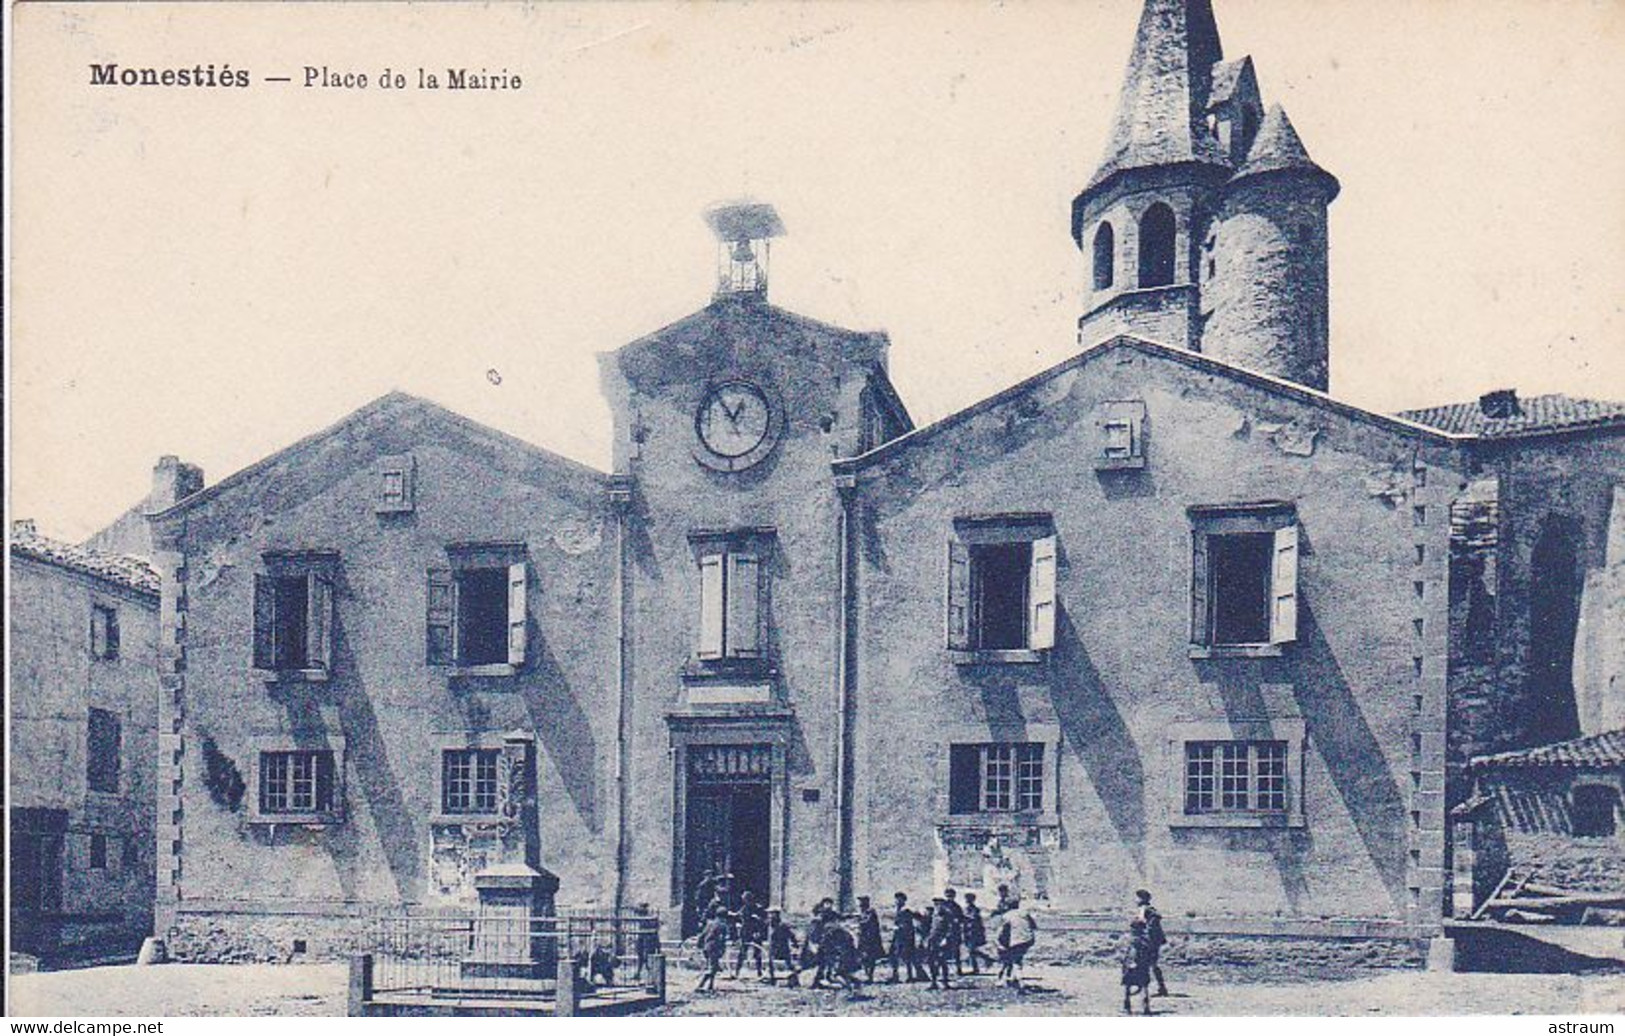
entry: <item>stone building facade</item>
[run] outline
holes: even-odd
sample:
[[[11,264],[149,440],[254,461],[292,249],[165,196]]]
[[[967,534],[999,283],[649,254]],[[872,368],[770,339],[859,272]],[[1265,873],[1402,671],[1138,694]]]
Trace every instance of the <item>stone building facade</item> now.
[[[159,661],[158,925],[183,957],[280,956],[342,950],[374,911],[475,904],[497,882],[530,881],[537,904],[659,909],[673,934],[690,928],[697,888],[720,867],[771,902],[799,912],[818,898],[1008,885],[1075,925],[1115,928],[1132,889],[1150,885],[1188,932],[1382,938],[1404,946],[1439,934],[1450,896],[1446,819],[1473,754],[1568,735],[1577,715],[1615,716],[1608,645],[1618,615],[1601,532],[1616,514],[1625,406],[1577,401],[1531,409],[1511,436],[1461,406],[1388,417],[1327,395],[1326,212],[1338,183],[1313,163],[1283,111],[1263,107],[1250,59],[1225,61],[1207,0],[1147,0],[1105,162],[1079,197],[1072,224],[1089,280],[1076,357],[931,426],[916,429],[888,376],[886,336],[828,326],[769,303],[766,242],[785,230],[768,206],[732,205],[709,214],[720,243],[716,295],[698,312],[601,358],[601,382],[615,418],[613,474],[591,471],[408,396],[392,395],[151,517],[151,536],[163,584]],[[1566,555],[1543,532],[1558,513]]]
[[[155,665],[159,592],[157,574],[137,559],[92,550],[39,535],[31,522],[17,522],[10,543],[10,590],[9,871],[12,947],[52,963],[133,955],[152,925],[155,883],[154,838],[157,679]]]

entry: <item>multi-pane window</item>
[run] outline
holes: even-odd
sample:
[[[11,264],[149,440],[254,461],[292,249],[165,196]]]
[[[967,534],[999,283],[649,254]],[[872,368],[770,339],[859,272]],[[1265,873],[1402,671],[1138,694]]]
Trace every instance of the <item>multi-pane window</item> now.
[[[950,650],[968,651],[1035,650],[1053,648],[1055,636],[1057,543],[1054,535],[1032,535],[1018,530],[978,526],[950,539],[948,548],[947,639]]]
[[[297,750],[262,752],[260,756],[260,812],[264,814],[318,814],[331,812],[333,808],[334,756],[330,750]]]
[[[1190,814],[1226,813],[1283,813],[1287,811],[1287,741],[1192,741],[1185,744],[1185,813]]]
[[[116,660],[119,656],[119,630],[117,610],[109,605],[98,604],[92,606],[90,637],[92,657],[99,660]]]
[[[1034,812],[1042,811],[1044,800],[1044,744],[1027,742],[951,745],[950,750],[950,812],[955,814],[984,813]]]
[[[499,749],[452,749],[443,752],[442,789],[442,812],[449,814],[476,814],[493,813],[497,810]]]
[[[121,727],[118,715],[108,710],[94,707],[88,710],[88,726],[86,772],[88,789],[95,792],[114,793],[119,791],[121,760]]]

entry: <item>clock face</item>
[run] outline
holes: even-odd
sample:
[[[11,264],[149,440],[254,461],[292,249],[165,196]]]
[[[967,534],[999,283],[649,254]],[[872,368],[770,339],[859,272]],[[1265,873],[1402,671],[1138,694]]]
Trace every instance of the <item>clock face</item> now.
[[[768,402],[762,392],[753,386],[740,382],[718,386],[707,395],[696,417],[697,432],[704,447],[717,457],[729,460],[744,458],[763,445],[769,437],[772,416]]]

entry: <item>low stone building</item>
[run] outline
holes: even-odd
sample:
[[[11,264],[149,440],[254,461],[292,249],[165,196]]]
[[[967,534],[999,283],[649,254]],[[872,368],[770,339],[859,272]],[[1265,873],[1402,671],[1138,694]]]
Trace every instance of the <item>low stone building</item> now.
[[[1532,882],[1543,895],[1524,896],[1525,906],[1503,908],[1519,912],[1524,919],[1620,922],[1625,916],[1625,807],[1625,730],[1615,730],[1563,742],[1473,759],[1474,794],[1451,812],[1456,832],[1457,914],[1470,916],[1496,893],[1524,892]],[[1611,902],[1587,905],[1586,893],[1614,897]]]
[[[11,946],[51,962],[132,955],[152,929],[155,876],[154,836],[159,582],[156,572],[139,560],[42,537],[30,522],[16,522],[10,544],[9,786]]]

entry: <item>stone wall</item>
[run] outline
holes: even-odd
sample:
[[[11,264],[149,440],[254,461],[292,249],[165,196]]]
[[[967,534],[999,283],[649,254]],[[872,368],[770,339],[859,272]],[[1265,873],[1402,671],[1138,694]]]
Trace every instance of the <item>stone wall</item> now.
[[[859,473],[866,520],[860,570],[858,889],[918,896],[946,878],[980,877],[955,862],[946,799],[949,742],[1042,741],[1056,751],[1054,816],[1003,825],[998,834],[1009,867],[1060,909],[1091,909],[1128,901],[1139,884],[1155,889],[1171,910],[1212,918],[1355,916],[1436,925],[1442,906],[1444,702],[1448,504],[1465,482],[1447,450],[1123,345],[977,410]],[[1191,505],[1259,500],[1292,501],[1303,532],[1299,638],[1277,658],[1191,658]],[[944,648],[945,546],[957,517],[1013,513],[1049,514],[1060,544],[1056,648],[1028,664],[957,665]],[[1189,828],[1179,823],[1181,760],[1171,732],[1188,723],[1257,722],[1308,728],[1301,769],[1305,823],[1302,828]],[[1143,400],[1145,469],[1095,472],[1102,401]]]
[[[614,883],[613,770],[617,710],[611,592],[615,536],[603,477],[407,397],[388,397],[327,432],[157,519],[160,561],[165,571],[165,779],[178,789],[166,802],[166,926],[191,925],[243,931],[243,952],[259,953],[257,932],[278,912],[301,918],[368,907],[470,901],[468,881],[440,882],[447,868],[432,847],[463,824],[440,813],[441,753],[445,748],[496,747],[515,730],[534,737],[539,864],[559,876],[570,902],[606,904]],[[528,570],[526,661],[511,675],[460,673],[426,659],[426,571],[446,564],[448,545],[481,542],[519,543]],[[323,679],[257,670],[253,666],[254,580],[270,551],[335,551],[331,667]],[[281,823],[259,813],[253,790],[260,751],[328,747],[339,761],[337,814],[320,822]],[[377,512],[380,459],[406,454],[414,459],[414,509],[404,513]]]
[[[1329,339],[1327,209],[1322,186],[1288,177],[1266,176],[1247,179],[1229,188],[1212,219],[1202,270],[1202,351],[1230,363],[1324,391],[1328,383],[1328,343]]]
[[[118,584],[14,554],[11,570],[9,627],[11,716],[8,801],[15,823],[21,810],[57,810],[67,819],[62,837],[61,916],[42,920],[56,932],[26,932],[30,922],[14,914],[19,946],[36,934],[75,954],[96,956],[134,949],[151,930],[154,898],[154,757],[156,753],[156,599]],[[93,707],[113,712],[119,718],[121,755],[116,793],[92,791],[87,782],[88,710]],[[89,638],[93,604],[114,608],[120,629],[117,659],[92,659]],[[92,867],[91,841],[106,838],[106,867]]]

